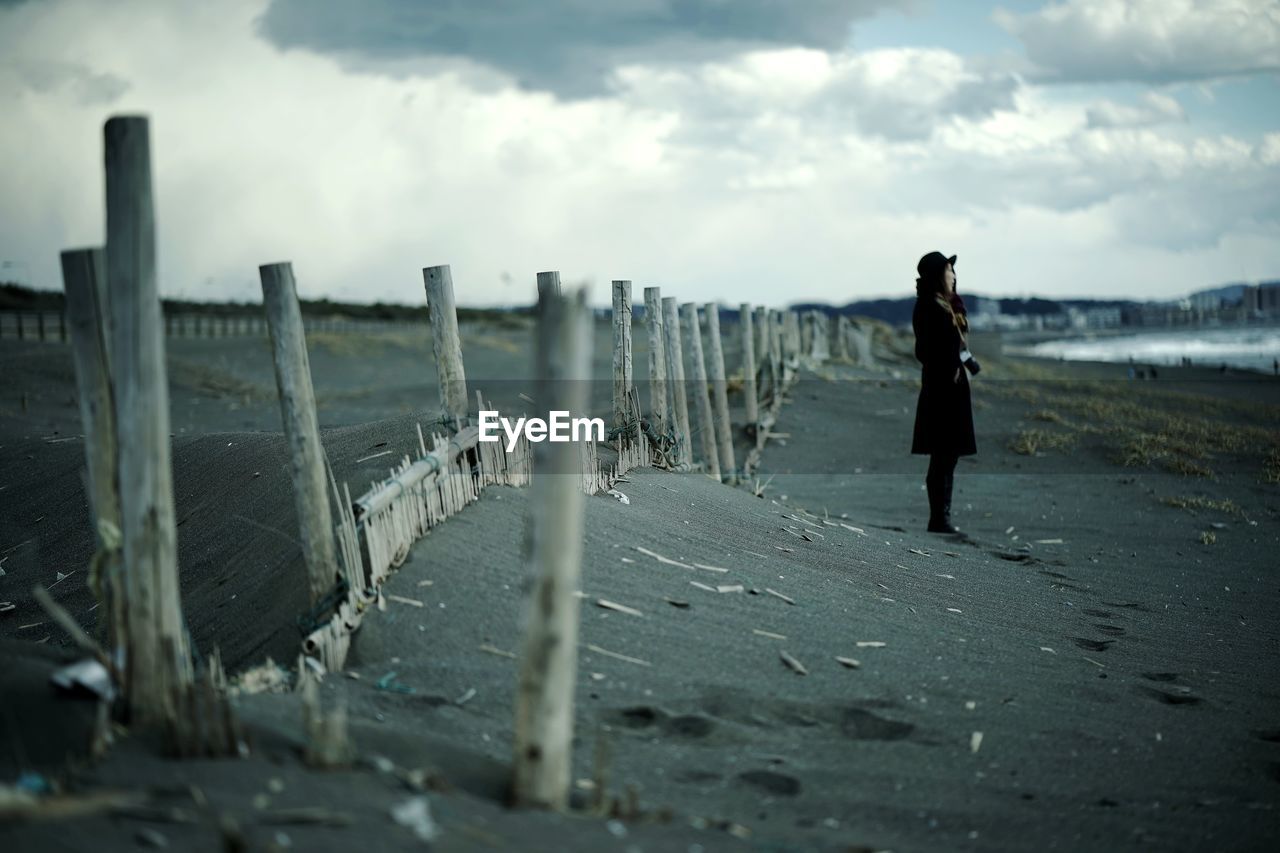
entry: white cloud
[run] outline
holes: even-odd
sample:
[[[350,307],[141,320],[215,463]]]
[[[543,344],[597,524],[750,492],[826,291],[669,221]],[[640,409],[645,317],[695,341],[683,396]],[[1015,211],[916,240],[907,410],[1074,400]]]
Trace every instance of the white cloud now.
[[[997,9],[993,19],[1023,43],[1029,58],[1040,69],[1038,78],[1053,81],[1135,81],[1161,83],[1280,71],[1280,5],[1271,0],[1065,0],[1024,15]]]
[[[430,76],[391,77],[351,71],[334,59],[303,51],[278,51],[254,30],[265,0],[210,6],[122,0],[107,13],[93,0],[49,0],[0,13],[0,105],[16,132],[0,135],[0,162],[22,164],[0,174],[0,227],[0,258],[27,262],[38,283],[58,284],[57,251],[102,240],[101,124],[111,112],[152,114],[162,283],[165,293],[258,299],[257,265],[293,259],[303,294],[362,300],[420,301],[422,266],[450,262],[461,302],[472,304],[527,302],[536,270],[560,269],[568,280],[595,279],[600,302],[612,277],[659,285],[684,299],[779,302],[910,293],[917,257],[935,247],[965,255],[965,287],[987,293],[1167,293],[1238,276],[1241,253],[1265,276],[1280,268],[1280,133],[1256,140],[1199,132],[1191,122],[1089,121],[1096,97],[1073,102],[944,50],[907,48],[843,54],[803,48],[751,52],[699,64],[630,64],[616,71],[614,97],[565,102],[442,65]],[[112,104],[86,103],[71,77],[36,92],[19,71],[33,60],[129,84]],[[1136,259],[1167,272],[1159,277],[1115,277]],[[1171,112],[1168,103],[1147,98],[1134,109]]]
[[[1140,105],[1127,105],[1108,100],[1100,101],[1089,108],[1086,114],[1088,125],[1093,128],[1153,126],[1170,122],[1185,122],[1187,118],[1186,112],[1178,101],[1171,96],[1156,92],[1148,92],[1143,94]]]

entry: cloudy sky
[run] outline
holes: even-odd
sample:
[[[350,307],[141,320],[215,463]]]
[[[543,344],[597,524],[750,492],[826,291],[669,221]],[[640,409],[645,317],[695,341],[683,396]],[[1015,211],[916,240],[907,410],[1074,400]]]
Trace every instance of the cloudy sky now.
[[[420,301],[423,266],[450,263],[460,303],[526,303],[539,270],[559,269],[566,281],[590,281],[594,302],[607,303],[609,280],[623,277],[685,299],[772,303],[909,295],[918,256],[933,249],[957,254],[960,290],[979,294],[1167,298],[1221,282],[1280,278],[1280,1],[1264,0],[785,0],[114,0],[0,0],[0,276],[59,288],[58,251],[103,241],[102,123],[113,113],[151,116],[162,289],[169,296],[258,299],[258,264],[291,259],[304,295],[356,300]]]

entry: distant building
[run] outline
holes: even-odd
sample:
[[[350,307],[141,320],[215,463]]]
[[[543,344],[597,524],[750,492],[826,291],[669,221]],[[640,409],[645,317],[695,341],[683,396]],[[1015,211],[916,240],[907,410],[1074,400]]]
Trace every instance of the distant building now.
[[[1280,281],[1270,281],[1254,285],[1245,285],[1243,292],[1243,307],[1247,313],[1259,313],[1275,317],[1280,315]]]

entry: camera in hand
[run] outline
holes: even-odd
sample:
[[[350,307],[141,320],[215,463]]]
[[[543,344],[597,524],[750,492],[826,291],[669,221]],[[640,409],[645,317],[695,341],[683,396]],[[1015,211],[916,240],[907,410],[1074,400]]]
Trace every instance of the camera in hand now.
[[[980,372],[981,368],[979,363],[966,348],[960,354],[963,366],[968,370],[970,374],[975,375]]]

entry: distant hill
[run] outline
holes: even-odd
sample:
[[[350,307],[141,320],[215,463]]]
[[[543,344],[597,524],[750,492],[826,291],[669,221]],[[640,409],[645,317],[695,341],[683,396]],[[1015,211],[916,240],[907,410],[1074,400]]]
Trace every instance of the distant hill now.
[[[973,311],[977,299],[988,299],[997,303],[1001,314],[1020,316],[1029,315],[1047,316],[1065,312],[1069,307],[1084,310],[1101,307],[1127,307],[1138,303],[1132,300],[1109,300],[1087,299],[1054,300],[1035,297],[1027,298],[1010,298],[988,297],[972,294],[962,294],[970,311]],[[898,299],[855,300],[840,307],[824,303],[798,303],[790,306],[798,310],[815,310],[875,318],[894,325],[904,325],[910,323],[915,301],[915,297],[905,297]]]

